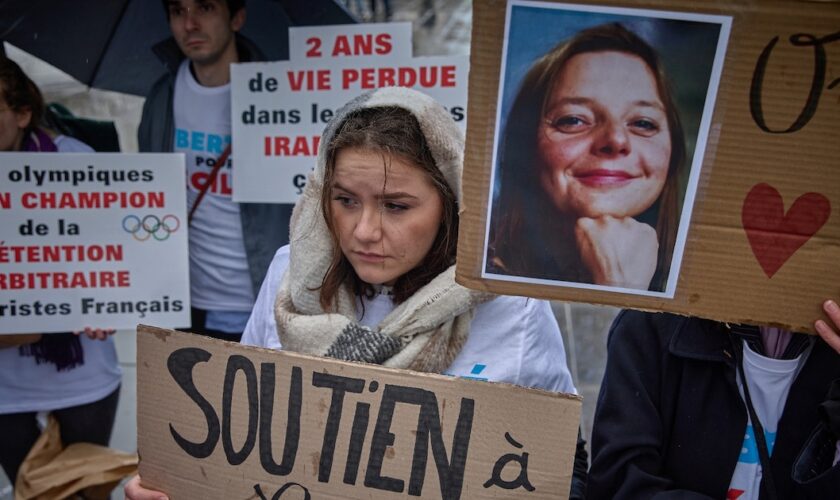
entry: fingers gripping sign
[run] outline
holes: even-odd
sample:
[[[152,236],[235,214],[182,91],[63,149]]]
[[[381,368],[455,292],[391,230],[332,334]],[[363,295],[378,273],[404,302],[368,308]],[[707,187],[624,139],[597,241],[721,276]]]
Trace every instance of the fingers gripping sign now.
[[[833,300],[826,300],[823,304],[823,308],[833,323],[833,327],[828,324],[823,320],[817,320],[814,325],[816,330],[822,339],[837,352],[840,353],[840,334],[837,333],[840,328],[840,306]]]
[[[147,489],[141,486],[141,480],[139,475],[135,475],[124,487],[124,492],[126,500],[169,500],[168,496],[161,492]]]
[[[111,328],[106,329],[98,328],[86,327],[81,331],[76,331],[72,332],[77,336],[83,334],[87,337],[92,340],[97,340],[104,341],[116,332],[116,330]]]
[[[639,222],[630,217],[618,218],[609,215],[596,218],[581,217],[576,221],[575,236],[583,264],[591,272],[594,284],[642,289],[648,289],[656,269],[658,250],[658,241],[655,229],[647,224]]]

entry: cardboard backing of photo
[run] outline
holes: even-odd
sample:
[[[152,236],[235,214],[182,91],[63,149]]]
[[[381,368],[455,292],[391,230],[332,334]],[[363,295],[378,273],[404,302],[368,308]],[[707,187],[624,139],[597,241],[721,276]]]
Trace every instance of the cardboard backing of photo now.
[[[796,1],[712,1],[699,3],[685,0],[603,1],[598,5],[732,16],[732,28],[676,293],[672,299],[563,287],[481,279],[503,41],[506,3],[502,0],[474,2],[466,152],[456,281],[468,287],[502,293],[693,315],[723,321],[770,325],[811,333],[813,321],[822,316],[821,301],[840,296],[840,226],[836,208],[840,206],[840,140],[837,79],[840,69],[840,3],[819,3]],[[784,210],[785,215],[749,242],[741,212],[754,208],[746,196],[758,184],[767,184],[781,195],[783,210],[769,195],[758,200],[761,211]],[[791,220],[801,217],[828,220],[794,252],[784,250],[791,240]],[[777,36],[779,41],[770,49],[758,102],[751,88],[760,56]],[[814,192],[829,200],[831,210],[805,214]],[[750,109],[760,103],[766,131],[761,128]],[[806,44],[793,45],[792,36],[801,34],[797,40]],[[773,258],[782,265],[774,270]],[[825,69],[822,81],[819,77],[820,67]]]
[[[409,495],[424,498],[566,498],[569,493],[581,404],[580,397],[498,384],[393,369],[244,346],[190,334],[140,325],[137,337],[138,396],[138,447],[142,485],[169,493],[170,498],[306,498],[304,487],[313,498],[403,498]]]

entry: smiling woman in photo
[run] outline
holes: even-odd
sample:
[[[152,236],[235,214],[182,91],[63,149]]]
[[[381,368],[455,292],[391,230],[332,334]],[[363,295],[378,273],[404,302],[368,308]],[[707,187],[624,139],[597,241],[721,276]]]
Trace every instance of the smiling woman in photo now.
[[[638,36],[616,23],[589,28],[553,48],[533,65],[524,78],[508,117],[499,151],[500,189],[494,202],[487,269],[492,273],[645,290],[664,291],[675,243],[679,216],[679,179],[683,173],[686,151],[683,129],[663,68],[654,49]]]

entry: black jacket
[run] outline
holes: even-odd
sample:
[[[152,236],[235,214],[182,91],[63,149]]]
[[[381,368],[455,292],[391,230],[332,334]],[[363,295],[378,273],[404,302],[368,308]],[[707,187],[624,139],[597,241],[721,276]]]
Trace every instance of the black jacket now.
[[[649,498],[724,499],[742,446],[747,419],[746,409],[736,383],[736,368],[727,327],[717,322],[673,315],[624,311],[616,319],[609,335],[607,367],[597,404],[592,437],[592,464],[588,480],[587,499]],[[822,470],[808,480],[800,473],[799,481],[793,478],[794,463],[813,435],[824,441],[813,446],[834,441],[821,429],[817,408],[824,399],[833,380],[840,378],[840,356],[818,340],[790,391],[778,429],[771,459],[771,467],[780,499],[840,498],[840,465]]]

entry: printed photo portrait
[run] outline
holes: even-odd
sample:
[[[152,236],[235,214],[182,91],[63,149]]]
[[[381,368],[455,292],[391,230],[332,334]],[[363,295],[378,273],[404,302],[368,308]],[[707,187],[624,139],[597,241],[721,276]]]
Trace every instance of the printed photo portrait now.
[[[508,5],[499,89],[492,177],[485,237],[484,278],[668,297],[673,297],[722,68],[731,21],[729,17],[660,11],[515,1]]]

